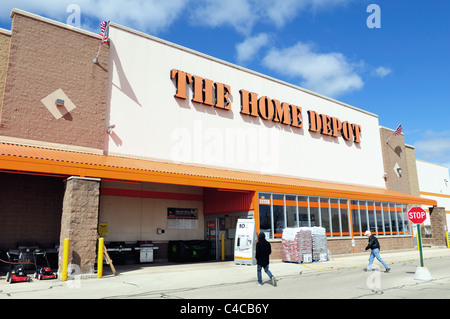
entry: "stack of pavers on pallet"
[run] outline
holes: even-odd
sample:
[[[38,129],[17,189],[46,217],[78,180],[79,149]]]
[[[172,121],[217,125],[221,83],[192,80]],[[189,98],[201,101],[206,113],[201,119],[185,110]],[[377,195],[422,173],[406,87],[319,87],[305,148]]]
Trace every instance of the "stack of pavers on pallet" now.
[[[282,241],[282,261],[299,263],[302,262],[306,263],[312,261],[312,239],[311,228],[307,227],[301,227],[297,228],[286,228],[283,230]]]
[[[327,240],[325,228],[321,227],[311,227],[312,241],[312,252],[313,256],[312,257],[313,261],[327,261],[328,259],[328,255]]]

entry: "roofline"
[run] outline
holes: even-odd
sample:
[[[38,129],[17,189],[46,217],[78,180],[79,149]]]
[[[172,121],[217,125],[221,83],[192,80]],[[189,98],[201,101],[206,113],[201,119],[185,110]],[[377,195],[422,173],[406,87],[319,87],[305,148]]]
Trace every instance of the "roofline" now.
[[[24,16],[43,22],[57,26],[62,28],[82,34],[92,37],[100,39],[102,39],[102,37],[98,34],[79,28],[66,24],[47,18],[25,11],[15,8],[11,11],[10,17],[13,18],[16,14]]]
[[[3,29],[5,28],[0,28],[0,34],[7,35],[7,36],[11,36],[12,33],[11,30]]]
[[[450,167],[445,165],[435,163],[423,160],[417,159],[415,160],[418,161],[419,161],[424,163],[433,165],[438,166],[439,166],[449,169]]]
[[[323,95],[275,78],[269,76],[246,68],[211,56],[205,54],[182,46],[147,34],[116,23],[111,21],[110,27],[115,27],[122,30],[148,39],[194,55],[207,59],[211,61],[216,62],[235,69],[269,80],[277,83],[303,92],[329,101],[359,112],[378,118],[379,116],[376,114],[360,109],[356,107]]]

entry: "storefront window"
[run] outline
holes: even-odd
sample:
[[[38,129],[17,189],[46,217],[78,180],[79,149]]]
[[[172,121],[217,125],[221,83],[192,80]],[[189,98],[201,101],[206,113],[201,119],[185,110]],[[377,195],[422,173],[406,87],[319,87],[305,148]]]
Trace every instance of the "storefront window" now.
[[[341,235],[344,236],[350,236],[349,227],[348,205],[348,201],[344,199],[340,199],[339,201],[340,205],[340,212],[339,212],[341,224]]]
[[[358,201],[352,200],[351,202],[352,220],[353,234],[357,236],[362,235],[361,229],[360,216],[360,212],[359,208]]]
[[[310,226],[309,219],[309,215],[308,211],[309,211],[308,197],[306,196],[298,196],[297,200],[298,202],[299,227],[308,227]]]
[[[368,229],[374,234],[377,234],[377,229],[376,225],[375,212],[374,202],[367,202],[367,212],[369,227]]]
[[[377,234],[380,235],[384,235],[383,221],[382,212],[383,207],[381,202],[376,202],[375,205],[375,214],[376,226]]]
[[[368,216],[367,203],[364,201],[359,201],[359,211],[361,222],[361,235],[362,235],[366,232],[364,231],[370,230],[368,222]]]
[[[316,226],[320,226],[320,221],[319,206],[319,202],[318,197],[309,197],[310,220],[310,226],[312,227]]]
[[[390,221],[392,232],[393,235],[397,235],[399,234],[398,230],[397,217],[397,209],[399,209],[399,208],[396,204],[395,207],[395,212],[390,214],[391,216],[389,217],[391,217]]]
[[[275,237],[281,237],[283,230],[286,226],[285,225],[285,208],[284,195],[277,195],[273,194],[273,221],[274,231]]]
[[[401,204],[399,204],[400,209],[399,210],[397,219],[399,224],[399,230],[400,234],[409,234],[409,223],[407,218],[407,214],[408,208],[407,210],[407,205]]]
[[[331,230],[330,217],[330,211],[329,198],[320,198],[320,209],[321,223],[321,227],[325,228],[325,229],[327,236],[332,236]]]
[[[287,227],[298,227],[299,223],[298,224],[297,209],[297,200],[296,196],[286,195],[286,219]]]
[[[259,212],[260,228],[260,232],[264,232],[265,233],[267,238],[272,238],[272,234],[273,234],[272,230],[271,213],[271,194],[260,194],[259,199],[260,197],[259,206]]]
[[[410,233],[409,223],[407,219],[407,204],[401,204],[360,200],[350,200],[339,198],[334,198],[281,194],[259,193],[259,202],[260,231],[265,232],[267,238],[273,239],[282,237],[283,231],[286,227],[324,227],[328,237],[343,237],[352,235],[350,228],[350,220],[354,236],[363,236],[366,230],[370,230],[375,235],[401,235]]]
[[[392,234],[390,220],[390,214],[392,210],[392,204],[387,203],[383,203],[383,215],[384,227],[385,235],[390,235]]]

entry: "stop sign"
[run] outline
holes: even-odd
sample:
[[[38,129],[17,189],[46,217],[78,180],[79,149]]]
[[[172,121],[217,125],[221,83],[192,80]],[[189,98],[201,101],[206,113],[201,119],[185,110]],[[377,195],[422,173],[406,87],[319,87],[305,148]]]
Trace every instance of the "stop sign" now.
[[[412,223],[416,224],[420,224],[424,222],[426,218],[426,211],[420,207],[412,207],[408,212],[408,218]]]

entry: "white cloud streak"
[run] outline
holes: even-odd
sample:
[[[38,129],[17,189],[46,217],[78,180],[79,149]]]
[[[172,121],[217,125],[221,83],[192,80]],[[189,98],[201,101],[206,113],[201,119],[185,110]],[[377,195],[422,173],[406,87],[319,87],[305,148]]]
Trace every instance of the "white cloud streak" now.
[[[252,32],[253,28],[256,24],[264,24],[273,26],[280,28],[293,20],[300,12],[307,11],[320,11],[329,9],[339,5],[344,5],[356,0],[230,0],[226,1],[208,0],[197,0],[195,3],[195,9],[191,14],[191,21],[196,24],[214,27],[230,27],[242,34],[249,37]]]
[[[438,163],[442,165],[450,166],[450,131],[439,132],[427,131],[424,136],[424,138],[418,141],[414,145],[416,154],[416,158],[434,162]]]
[[[184,8],[188,5],[188,1],[182,0],[130,0],[126,1],[114,0],[51,0],[41,1],[19,0],[13,1],[1,1],[0,6],[0,12],[10,12],[14,8],[20,9],[48,17],[55,20],[65,23],[70,14],[66,8],[71,4],[77,4],[80,8],[81,18],[83,27],[87,25],[86,20],[93,19],[100,21],[108,20],[147,32],[156,33],[161,31],[170,26],[181,14]],[[0,19],[8,19],[9,15],[2,15]]]
[[[293,78],[301,78],[300,85],[308,89],[328,96],[335,97],[362,88],[364,84],[362,79],[356,71],[357,64],[350,62],[343,54],[334,52],[328,53],[321,53],[316,51],[313,45],[300,42],[291,47],[283,49],[271,49],[269,53],[263,58],[263,64],[270,69]]]
[[[236,44],[237,60],[238,64],[244,64],[248,61],[254,59],[255,55],[256,55],[260,52],[261,48],[268,44],[269,40],[269,35],[265,33],[261,33],[255,36],[246,38],[243,42]]]
[[[12,1],[6,0],[0,2],[0,12],[9,12],[15,7],[63,22],[71,15],[66,8],[71,4],[76,4],[80,7],[82,28],[98,33],[99,21],[108,20],[151,34],[157,34],[166,30],[178,19],[184,19],[192,25],[214,28],[231,28],[246,38],[235,46],[237,62],[243,64],[261,59],[264,66],[283,75],[290,76],[305,88],[333,97],[361,89],[364,84],[362,78],[357,71],[357,64],[351,62],[340,52],[318,52],[314,46],[300,42],[283,50],[271,47],[271,37],[266,33],[252,34],[256,26],[282,28],[303,13],[329,10],[337,6],[344,6],[356,0],[230,0],[226,1],[208,0],[132,0],[125,1],[115,0],[49,0],[45,1],[19,0]],[[381,79],[392,72],[389,68],[379,67],[371,73]],[[2,15],[0,19],[9,19],[8,15]]]
[[[390,68],[381,66],[374,70],[376,76],[383,78],[392,73],[392,70]]]

